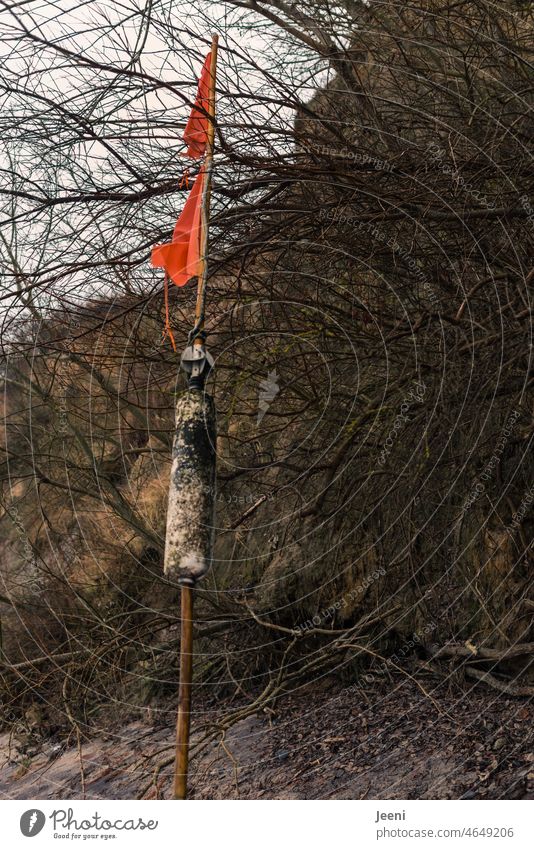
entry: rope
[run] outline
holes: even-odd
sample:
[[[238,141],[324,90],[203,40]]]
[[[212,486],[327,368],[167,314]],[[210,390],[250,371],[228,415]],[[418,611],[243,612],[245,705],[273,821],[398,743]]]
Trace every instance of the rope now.
[[[179,186],[180,189],[184,187],[184,185],[187,191],[189,188],[189,177],[190,173],[188,167],[186,167],[183,173],[182,177],[180,181]]]
[[[168,335],[175,353],[177,350],[170,323],[169,312],[168,287],[168,276],[167,271],[165,271],[164,278],[164,292],[165,314],[165,323],[163,333],[163,342]]]

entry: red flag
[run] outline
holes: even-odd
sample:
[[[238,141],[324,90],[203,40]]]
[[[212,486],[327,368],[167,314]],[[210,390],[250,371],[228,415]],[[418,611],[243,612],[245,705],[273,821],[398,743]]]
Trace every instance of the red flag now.
[[[209,120],[206,113],[208,113],[212,86],[211,73],[211,50],[206,57],[199,81],[196,99],[185,129],[183,137],[188,147],[186,155],[194,159],[200,159],[204,154],[208,136],[208,128]]]
[[[175,351],[176,347],[169,318],[168,281],[170,279],[178,286],[182,286],[199,273],[202,225],[201,218],[201,210],[205,179],[204,167],[202,166],[175,226],[171,242],[153,247],[151,257],[152,266],[164,268],[165,322],[164,337],[168,335]],[[183,137],[188,147],[186,155],[193,159],[199,159],[204,156],[208,139],[210,103],[214,95],[211,70],[211,50],[205,60],[199,81],[196,99],[185,129]],[[188,186],[188,169],[182,179]]]
[[[163,267],[169,278],[178,286],[183,286],[193,277],[197,275],[200,258],[201,208],[205,174],[202,167],[175,226],[172,241],[165,244],[155,246],[152,250],[151,262],[154,267]]]

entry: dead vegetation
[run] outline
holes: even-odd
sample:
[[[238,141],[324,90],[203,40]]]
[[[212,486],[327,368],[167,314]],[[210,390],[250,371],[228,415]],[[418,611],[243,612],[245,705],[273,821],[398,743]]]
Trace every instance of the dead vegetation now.
[[[515,697],[532,695],[532,366],[531,362],[532,222],[525,199],[532,195],[531,124],[527,98],[531,77],[531,14],[527,9],[468,2],[346,6],[336,48],[315,41],[314,28],[289,6],[276,23],[280,54],[289,64],[292,50],[315,71],[329,69],[329,83],[306,101],[273,64],[255,93],[235,91],[231,70],[252,68],[253,59],[223,45],[220,128],[209,305],[209,347],[217,361],[211,384],[218,412],[217,562],[198,594],[196,683],[212,696],[238,700],[227,716],[196,730],[208,743],[257,710],[273,710],[290,690],[328,675],[352,683],[382,667],[407,676],[417,689],[427,689],[405,660],[420,660],[464,687],[464,674]],[[179,201],[165,145],[134,131],[143,121],[133,107],[127,119],[122,73],[90,56],[79,59],[79,99],[88,99],[96,81],[109,92],[117,124],[111,131],[97,110],[88,123],[116,155],[116,172],[93,170],[89,152],[78,169],[71,147],[86,137],[70,111],[43,113],[25,100],[28,151],[50,168],[38,198],[21,182],[24,162],[14,159],[4,197],[9,266],[6,281],[13,300],[4,338],[2,469],[2,668],[4,722],[30,749],[32,736],[68,730],[76,738],[114,718],[159,709],[176,690],[178,654],[178,590],[161,573],[175,393],[183,388],[174,353],[161,342],[161,298],[147,270],[147,249],[160,238],[162,207],[167,204],[166,228]],[[174,334],[185,342],[195,294],[189,289],[171,292]],[[181,89],[137,70],[133,63],[127,98]],[[16,240],[30,224],[42,258],[21,275]],[[16,142],[20,106],[7,99],[1,120],[7,144]],[[70,48],[47,39],[38,48],[55,68]],[[153,110],[151,130],[166,133],[165,111]],[[174,29],[163,21],[159,33],[176,50]],[[48,139],[71,131],[59,154]],[[315,32],[329,4],[316,3]],[[280,100],[294,107],[290,122],[280,114]],[[31,54],[36,37],[24,31],[21,40]],[[242,98],[267,111],[264,124]],[[56,253],[65,244],[70,251],[58,270]],[[277,145],[265,140],[266,128],[280,133]],[[65,222],[85,233],[75,241]],[[258,3],[256,16],[276,4]]]

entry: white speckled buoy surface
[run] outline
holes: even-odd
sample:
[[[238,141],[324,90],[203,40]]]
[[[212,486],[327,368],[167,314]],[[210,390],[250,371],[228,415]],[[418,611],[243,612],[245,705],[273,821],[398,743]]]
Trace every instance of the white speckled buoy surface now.
[[[176,428],[173,446],[172,463],[168,503],[164,571],[166,576],[182,584],[193,585],[210,569],[213,553],[215,513],[216,459],[216,414],[213,399],[201,390],[188,390],[178,400],[176,406]]]

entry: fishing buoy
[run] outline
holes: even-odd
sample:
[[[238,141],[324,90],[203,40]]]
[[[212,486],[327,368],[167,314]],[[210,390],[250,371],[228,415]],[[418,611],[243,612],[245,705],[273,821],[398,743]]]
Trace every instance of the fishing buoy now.
[[[192,586],[208,572],[212,562],[215,519],[216,451],[216,416],[213,398],[202,390],[189,388],[178,400],[176,407],[176,423],[169,491],[164,568],[165,576],[183,586]]]

